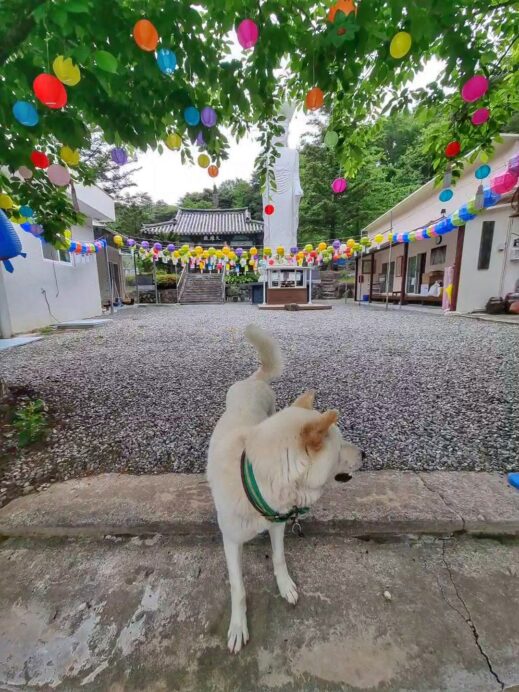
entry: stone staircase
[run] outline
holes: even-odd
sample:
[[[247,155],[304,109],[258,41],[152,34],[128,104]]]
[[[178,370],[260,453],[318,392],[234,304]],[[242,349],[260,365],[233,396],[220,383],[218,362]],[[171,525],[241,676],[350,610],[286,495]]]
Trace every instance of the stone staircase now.
[[[224,292],[223,278],[221,274],[210,274],[188,273],[185,276],[184,283],[181,290],[179,302],[182,304],[212,304],[224,302]]]
[[[321,271],[320,275],[321,283],[321,291],[320,291],[322,299],[334,299],[336,296],[336,281],[338,277],[338,272],[330,271]]]

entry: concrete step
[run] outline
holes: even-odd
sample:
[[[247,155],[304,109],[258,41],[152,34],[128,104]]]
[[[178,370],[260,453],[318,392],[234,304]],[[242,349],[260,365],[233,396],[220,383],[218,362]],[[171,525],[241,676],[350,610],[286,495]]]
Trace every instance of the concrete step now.
[[[481,535],[519,535],[519,492],[508,485],[506,477],[498,474],[469,472],[440,472],[422,473],[391,471],[359,472],[349,483],[333,482],[303,522],[305,533],[309,535],[333,535],[370,537],[413,534],[450,535],[463,532]],[[212,499],[204,476],[176,474],[133,476],[122,474],[106,474],[57,484],[44,491],[15,499],[0,510],[0,536],[83,536],[164,534],[195,537],[218,535],[218,530]]]

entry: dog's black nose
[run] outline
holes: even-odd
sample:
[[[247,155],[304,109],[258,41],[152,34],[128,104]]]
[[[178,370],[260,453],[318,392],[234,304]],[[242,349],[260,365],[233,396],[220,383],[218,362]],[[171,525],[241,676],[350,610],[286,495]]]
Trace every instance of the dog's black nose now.
[[[361,454],[361,459],[364,460],[366,459],[366,455],[367,456],[365,451],[362,451]]]
[[[351,475],[347,473],[340,473],[335,476],[335,480],[342,483],[346,483],[352,479]]]

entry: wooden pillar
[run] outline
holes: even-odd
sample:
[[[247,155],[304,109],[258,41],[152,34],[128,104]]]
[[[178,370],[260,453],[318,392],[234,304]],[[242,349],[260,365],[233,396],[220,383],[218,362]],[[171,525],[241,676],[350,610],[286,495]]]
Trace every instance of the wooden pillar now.
[[[359,257],[355,257],[355,275],[354,296],[354,302],[357,302],[357,289],[359,273]]]
[[[400,299],[400,305],[404,305],[405,303],[407,276],[408,257],[409,249],[409,244],[404,242],[404,251],[402,263],[402,275],[401,279],[402,279]]]
[[[374,276],[375,258],[375,253],[370,253],[371,259],[370,274],[370,278],[369,299],[369,303],[373,302],[372,301],[373,280]]]
[[[454,312],[457,308],[457,302],[459,290],[459,283],[460,279],[463,250],[465,231],[465,226],[458,227],[458,231],[453,276],[453,285],[451,303],[451,308]]]

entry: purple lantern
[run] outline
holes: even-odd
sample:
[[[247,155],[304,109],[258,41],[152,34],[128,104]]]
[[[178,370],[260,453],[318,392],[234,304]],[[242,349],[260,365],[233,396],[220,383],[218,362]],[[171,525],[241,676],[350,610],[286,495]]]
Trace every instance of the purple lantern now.
[[[111,152],[111,157],[113,162],[120,166],[126,164],[128,157],[127,152],[122,148],[114,147]]]
[[[340,249],[341,244],[340,240],[336,239],[332,244],[333,248],[336,250]]]
[[[167,248],[168,252],[170,252],[171,253],[175,251],[175,245],[173,244],[168,244]]]
[[[43,226],[39,224],[32,224],[31,227],[31,233],[35,236],[40,236],[43,234],[44,230]]]
[[[206,106],[201,113],[201,120],[203,125],[209,128],[214,127],[217,122],[217,116],[216,112],[212,107]]]
[[[149,242],[144,240],[144,241],[141,242],[141,247],[145,249],[149,249],[150,245],[149,246]]]
[[[135,245],[135,240],[128,238],[127,241],[127,245],[130,247],[134,247]]]
[[[235,254],[240,258],[243,253],[243,249],[241,248],[237,248],[235,252]]]
[[[162,250],[162,244],[157,242],[153,244],[153,247],[154,251],[159,252]]]
[[[254,47],[258,40],[259,36],[259,29],[256,23],[250,19],[244,19],[239,25],[237,29],[237,37],[240,44],[244,49],[248,49]]]
[[[298,247],[294,247],[290,248],[290,253],[294,255],[298,253]]]
[[[336,178],[333,182],[331,186],[334,193],[335,194],[341,194],[345,192],[347,188],[347,183],[346,179],[341,177],[342,178]]]
[[[198,147],[202,147],[205,146],[205,139],[202,131],[200,131],[197,136],[196,139],[196,144]]]

